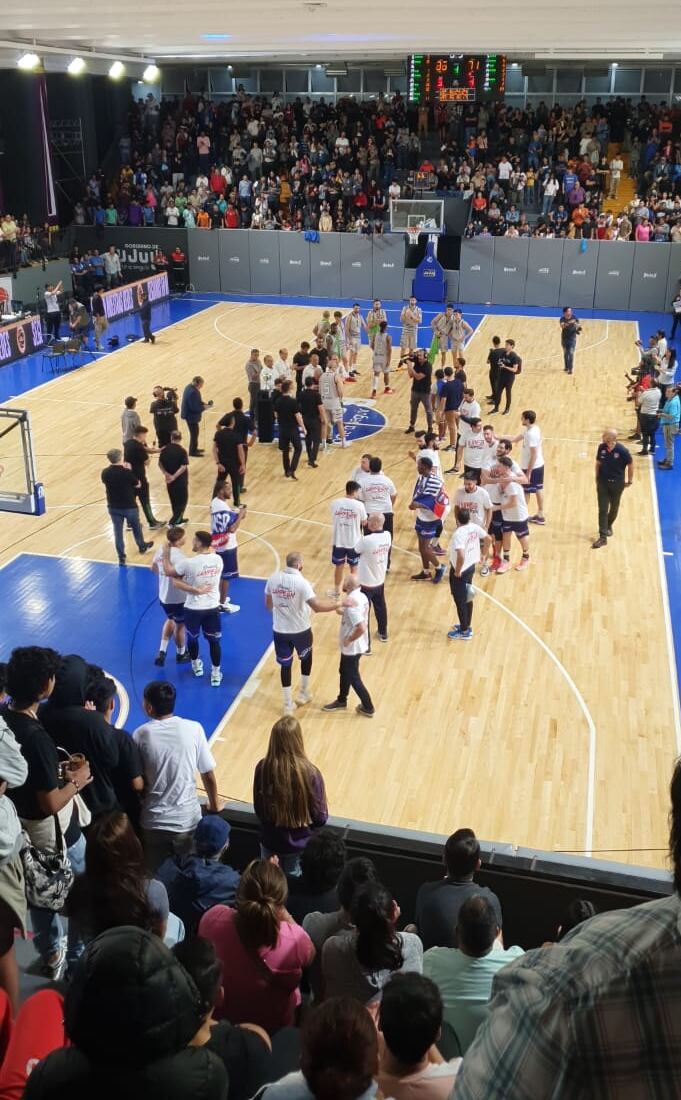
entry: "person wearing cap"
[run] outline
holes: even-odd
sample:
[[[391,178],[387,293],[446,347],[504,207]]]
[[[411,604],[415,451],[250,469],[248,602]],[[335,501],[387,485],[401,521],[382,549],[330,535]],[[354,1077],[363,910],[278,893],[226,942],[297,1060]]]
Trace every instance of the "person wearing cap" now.
[[[153,934],[130,926],[107,930],[90,943],[65,993],[63,1016],[69,1046],[52,1052],[32,1069],[23,1095],[30,1100],[56,1100],[68,1095],[74,1099],[93,1095],[105,1100],[122,1097],[132,1100],[162,1096],[166,1100],[227,1100],[227,1075],[223,1059],[205,1047],[210,1037],[212,1006],[208,1007],[191,976],[163,943]]]
[[[232,905],[235,899],[240,876],[224,859],[229,844],[230,824],[217,814],[206,814],[198,824],[194,836],[193,849],[188,855],[176,855],[165,860],[158,869],[155,877],[165,885],[168,895],[171,911],[182,920],[189,935],[194,933],[203,914],[215,905]]]

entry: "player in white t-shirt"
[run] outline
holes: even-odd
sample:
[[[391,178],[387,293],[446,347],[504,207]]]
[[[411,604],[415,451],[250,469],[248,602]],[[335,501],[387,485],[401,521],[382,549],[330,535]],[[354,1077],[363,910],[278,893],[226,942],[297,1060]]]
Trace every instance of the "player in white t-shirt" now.
[[[158,578],[159,601],[166,617],[162,630],[159,652],[154,662],[157,667],[164,667],[169,640],[174,637],[176,649],[176,660],[177,664],[189,662],[190,658],[186,650],[185,611],[185,593],[176,587],[171,576],[166,574],[163,564],[163,547],[159,547],[155,553],[150,567]],[[181,548],[185,540],[185,532],[180,526],[167,529],[166,536],[169,547],[169,560],[173,568],[185,558]]]
[[[464,476],[468,475],[475,478],[479,483],[481,476],[481,471],[485,457],[490,452],[483,433],[482,421],[478,418],[472,420],[469,426],[469,430],[465,437],[463,449]]]
[[[173,567],[169,558],[169,543],[164,544],[163,570],[174,579],[175,587],[186,593],[185,604],[185,620],[190,658],[194,675],[198,677],[203,675],[203,663],[199,656],[199,637],[202,632],[209,646],[212,667],[210,685],[218,688],[222,680],[221,663],[220,593],[220,580],[223,569],[222,559],[212,550],[212,535],[205,531],[196,531],[192,546],[194,557],[189,559],[185,558]]]
[[[527,480],[519,465],[513,461],[509,472],[508,467],[500,465],[500,459],[505,456],[510,456],[513,444],[509,438],[502,438],[497,441],[496,451],[494,455],[490,454],[486,460],[482,470],[482,484],[489,494],[492,505],[492,514],[489,528],[489,532],[494,541],[492,555],[491,572],[496,572],[502,560],[503,528],[503,518],[501,509],[502,499],[502,482],[513,479],[523,486]]]
[[[521,458],[521,466],[528,479],[525,489],[526,496],[536,495],[537,511],[535,515],[528,517],[528,521],[541,525],[545,524],[544,507],[544,461],[541,430],[536,422],[536,412],[532,410],[526,410],[522,413],[521,420],[523,431],[513,438],[513,442],[522,441]]]
[[[339,669],[340,681],[338,698],[322,708],[326,711],[347,710],[347,697],[352,686],[360,700],[356,713],[372,718],[375,712],[371,697],[362,681],[359,666],[361,656],[368,652],[368,628],[369,602],[366,595],[360,590],[358,578],[351,575],[343,582],[343,590],[346,595],[343,607],[338,611],[341,615],[341,622],[339,634],[340,654],[340,665]]]
[[[223,568],[220,584],[220,611],[231,614],[237,613],[240,609],[239,605],[231,603],[228,593],[230,580],[239,577],[237,553],[237,542],[236,533],[246,513],[246,504],[237,509],[229,507],[230,489],[226,479],[218,479],[213,490],[213,498],[210,505],[212,544],[212,548],[220,557],[223,563]]]
[[[457,527],[451,539],[448,552],[450,564],[450,588],[457,610],[459,622],[447,635],[449,639],[468,640],[474,635],[471,628],[473,604],[472,599],[473,593],[469,591],[475,572],[475,566],[482,558],[486,558],[491,540],[485,528],[472,521],[470,513],[466,508],[456,508],[455,513]]]
[[[490,528],[492,513],[492,501],[487,490],[479,485],[475,477],[464,475],[463,486],[457,490],[453,502],[455,511],[461,509],[468,512],[472,523],[481,527],[487,532]],[[481,574],[486,576],[489,572],[486,555],[482,558]]]
[[[355,468],[351,476],[351,480],[355,481],[362,487],[365,479],[369,477],[369,466],[372,455],[366,453],[361,456],[360,465]]]
[[[515,568],[521,572],[529,567],[529,542],[528,511],[523,487],[517,481],[511,480],[506,481],[501,480],[501,508],[503,520],[503,560],[496,570],[498,574],[506,572],[510,567],[510,556],[511,534],[515,534],[522,547],[522,558]],[[499,459],[499,465],[506,468],[511,472],[513,465],[512,459],[508,455]]]
[[[384,529],[384,515],[379,512],[371,512],[368,517],[366,533],[360,537],[354,548],[359,556],[359,564],[357,574],[362,590],[367,597],[375,612],[379,639],[383,642],[387,642],[388,638],[387,628],[388,620],[384,589],[386,575],[389,565],[392,535]],[[370,653],[370,633],[368,636]]]
[[[301,664],[301,683],[296,702],[302,705],[312,700],[309,684],[312,664],[313,638],[310,626],[310,611],[327,612],[337,610],[343,602],[338,599],[324,601],[316,597],[313,587],[302,574],[303,558],[299,552],[290,552],[286,558],[286,568],[275,572],[268,578],[265,588],[265,604],[273,616],[273,636],[276,659],[279,663],[285,714],[292,714],[295,709],[292,694],[292,667],[294,651],[298,656]]]
[[[382,513],[384,519],[383,530],[389,533],[392,541],[394,529],[394,507],[397,495],[397,491],[393,482],[382,471],[382,460],[376,456],[372,456],[369,461],[369,475],[360,480],[361,490],[360,495],[369,514],[376,512]],[[391,555],[389,551],[386,570],[390,571]]]
[[[457,444],[455,455],[455,462],[453,467],[445,471],[445,473],[458,472],[460,465],[466,440],[471,431],[470,422],[480,417],[481,410],[472,388],[468,387],[464,389],[464,397],[456,413],[456,417],[458,433]]]
[[[348,481],[345,488],[346,495],[333,501],[330,506],[332,526],[332,562],[334,566],[334,594],[339,594],[346,561],[352,573],[357,572],[358,556],[354,548],[361,535],[363,525],[367,520],[367,510],[359,498],[360,486],[357,481]]]

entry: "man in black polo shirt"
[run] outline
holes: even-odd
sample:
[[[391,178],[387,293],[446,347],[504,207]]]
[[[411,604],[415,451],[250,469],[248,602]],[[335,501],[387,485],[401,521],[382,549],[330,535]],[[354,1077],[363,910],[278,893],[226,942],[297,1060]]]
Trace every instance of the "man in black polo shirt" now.
[[[618,514],[622,492],[633,484],[633,460],[629,450],[617,441],[617,433],[613,428],[603,432],[602,441],[597,450],[595,466],[599,523],[599,536],[592,544],[592,548],[599,548],[607,545],[607,539],[613,535],[612,527]]]
[[[171,389],[164,390],[162,386],[155,386],[153,392],[154,399],[150,405],[150,412],[153,416],[157,442],[159,447],[163,447],[170,442],[171,434],[177,427],[177,417],[178,409],[176,393]]]
[[[299,405],[306,433],[305,439],[308,465],[313,468],[317,466],[317,460],[321,439],[322,427],[326,425],[326,421],[322,399],[314,378],[307,377],[303,391],[299,396]]]
[[[276,412],[279,428],[279,448],[282,453],[282,459],[285,476],[293,480],[297,480],[296,471],[302,450],[302,445],[300,435],[301,430],[305,433],[304,425],[297,400],[290,393],[292,386],[291,382],[287,380],[281,384],[281,395],[276,406]],[[289,448],[293,447],[293,454],[290,458]]]
[[[115,545],[120,565],[125,565],[126,559],[123,529],[127,520],[140,553],[143,553],[152,548],[154,542],[146,542],[142,532],[136,498],[136,492],[139,481],[124,462],[121,450],[114,447],[106,453],[110,465],[101,472],[101,479],[105,486],[108,510],[113,524]]]
[[[218,428],[224,427],[229,418],[233,418],[233,427],[239,437],[240,442],[243,449],[243,460],[244,470],[240,479],[240,493],[242,494],[246,491],[245,480],[245,471],[248,459],[249,449],[256,440],[256,435],[254,419],[250,414],[243,411],[243,399],[237,396],[233,401],[233,411],[224,415],[218,423]],[[234,503],[239,503],[237,498]]]
[[[217,473],[218,478],[230,476],[234,504],[238,506],[240,502],[240,488],[245,469],[244,447],[241,441],[241,437],[235,426],[235,413],[229,413],[221,419],[219,428],[214,437],[213,456],[218,468]]]
[[[427,419],[427,431],[432,432],[433,419],[430,389],[431,387],[432,367],[423,348],[415,352],[413,360],[408,366],[408,373],[412,381],[410,400],[410,422],[405,434],[414,433],[419,404],[423,404]]]
[[[304,369],[310,362],[310,346],[308,341],[302,341],[299,350],[294,354],[292,362],[295,371],[296,385],[296,395],[299,397],[303,387],[303,373]]]
[[[140,425],[136,429],[132,438],[124,443],[124,460],[129,466],[138,483],[137,495],[149,526],[154,530],[164,525],[154,517],[150,502],[150,489],[146,474],[146,468],[151,453],[158,453],[156,449],[149,449],[146,442],[148,431],[146,427]]]
[[[473,896],[484,895],[495,908],[498,926],[502,926],[501,904],[495,894],[486,887],[479,886],[473,879],[481,864],[479,842],[471,829],[463,828],[453,833],[447,840],[444,851],[445,877],[435,882],[424,883],[419,889],[416,901],[416,926],[425,950],[435,947],[457,947],[456,929],[459,911],[464,902]]]
[[[165,479],[172,512],[169,526],[176,526],[189,522],[183,514],[188,502],[188,485],[189,457],[187,452],[181,443],[182,437],[181,432],[177,429],[171,432],[170,442],[162,448],[159,459],[159,466]]]

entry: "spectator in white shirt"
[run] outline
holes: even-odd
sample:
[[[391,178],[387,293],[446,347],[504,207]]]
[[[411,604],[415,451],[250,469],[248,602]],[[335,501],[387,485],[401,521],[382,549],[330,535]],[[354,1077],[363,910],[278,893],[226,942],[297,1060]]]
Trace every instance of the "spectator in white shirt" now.
[[[202,816],[196,789],[196,776],[198,772],[208,797],[208,813],[219,813],[220,809],[215,771],[215,761],[209,749],[204,730],[200,723],[174,715],[176,693],[174,685],[167,681],[153,681],[144,688],[144,708],[149,720],[134,731],[133,737],[142,757],[145,785],[140,819],[142,839],[149,870],[153,872],[167,858],[183,854],[190,849],[195,828]]]
[[[476,565],[481,559],[481,544],[482,555],[486,561],[491,540],[486,529],[475,523],[470,523],[470,512],[464,508],[458,508],[455,512],[457,528],[452,537],[449,548],[450,575],[450,588],[456,607],[460,623],[447,633],[448,638],[458,640],[470,640],[474,635],[471,627],[473,606],[471,587]]]

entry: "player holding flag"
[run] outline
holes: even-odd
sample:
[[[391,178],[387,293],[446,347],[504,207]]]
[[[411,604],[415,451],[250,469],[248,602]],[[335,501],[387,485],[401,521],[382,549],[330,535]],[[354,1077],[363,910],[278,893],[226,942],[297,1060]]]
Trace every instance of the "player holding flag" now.
[[[240,610],[240,606],[230,602],[228,594],[230,580],[238,576],[237,545],[236,533],[246,512],[246,505],[242,505],[237,511],[229,507],[230,489],[226,480],[218,479],[215,484],[210,508],[211,516],[211,549],[221,557],[223,568],[220,581],[220,599],[219,610],[225,613],[234,614]]]
[[[450,509],[450,502],[442,479],[434,472],[432,459],[426,457],[418,459],[417,466],[418,475],[409,509],[416,513],[415,527],[422,564],[422,571],[412,577],[413,581],[430,579],[435,584],[440,583],[445,570],[432,546],[432,542],[442,534],[444,520]],[[431,577],[430,568],[432,564],[435,568],[435,573]]]

